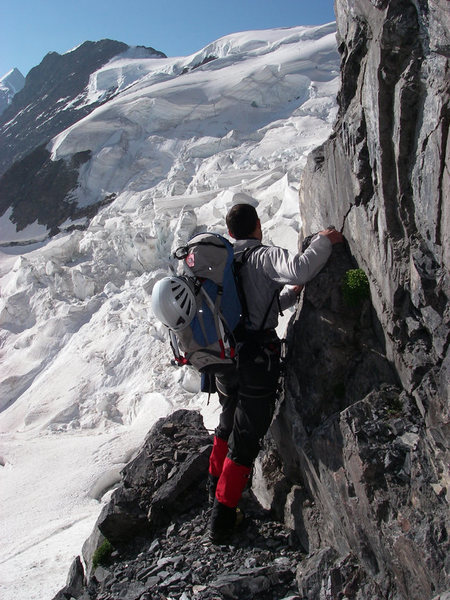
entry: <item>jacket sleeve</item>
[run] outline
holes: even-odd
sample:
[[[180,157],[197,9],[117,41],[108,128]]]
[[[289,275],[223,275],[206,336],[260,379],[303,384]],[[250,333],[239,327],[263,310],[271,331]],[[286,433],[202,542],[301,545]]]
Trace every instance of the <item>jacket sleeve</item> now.
[[[302,285],[314,278],[326,263],[331,253],[332,245],[328,238],[323,235],[316,235],[310,245],[304,253],[295,255],[284,249],[279,247],[269,247],[263,258],[263,268],[267,276],[273,281],[280,284]]]

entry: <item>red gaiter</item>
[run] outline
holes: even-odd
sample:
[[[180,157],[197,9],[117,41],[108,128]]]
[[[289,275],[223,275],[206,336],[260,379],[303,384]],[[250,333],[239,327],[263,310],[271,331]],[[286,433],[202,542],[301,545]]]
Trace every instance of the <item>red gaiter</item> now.
[[[222,470],[225,458],[227,454],[228,450],[228,443],[223,439],[216,436],[214,437],[213,446],[209,461],[209,472],[212,476],[216,477],[220,477]]]
[[[223,466],[222,472],[217,485],[216,493],[216,497],[219,502],[231,508],[233,508],[237,506],[249,477],[251,469],[250,468],[236,463],[227,457],[226,456]]]

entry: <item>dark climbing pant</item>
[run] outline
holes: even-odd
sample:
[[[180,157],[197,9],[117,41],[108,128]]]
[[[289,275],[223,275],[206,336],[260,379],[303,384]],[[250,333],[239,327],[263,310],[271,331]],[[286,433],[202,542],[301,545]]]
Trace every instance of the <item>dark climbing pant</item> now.
[[[238,392],[239,382],[237,369],[235,365],[208,366],[205,371],[214,373],[216,380],[216,386],[222,410],[219,420],[219,424],[215,431],[213,446],[209,461],[209,474],[217,481],[221,474],[224,462],[229,450],[228,441],[233,425],[234,414],[238,400]]]
[[[242,343],[239,349],[237,369],[228,365],[219,371],[215,371],[217,388],[222,409],[210,459],[210,474],[219,477],[216,496],[221,503],[231,507],[236,506],[249,475],[253,463],[260,449],[260,443],[270,425],[274,410],[280,373],[280,342],[273,332],[267,339],[250,339]]]

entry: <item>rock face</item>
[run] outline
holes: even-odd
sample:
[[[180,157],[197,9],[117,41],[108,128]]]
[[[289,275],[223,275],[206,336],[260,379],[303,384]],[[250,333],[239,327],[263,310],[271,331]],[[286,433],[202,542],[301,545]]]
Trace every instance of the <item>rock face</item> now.
[[[364,0],[356,2],[337,2],[338,43],[342,58],[342,88],[339,95],[340,110],[333,137],[310,156],[302,187],[301,202],[304,221],[313,231],[331,222],[343,229],[357,262],[368,274],[375,307],[384,331],[388,356],[395,364],[403,385],[420,396],[424,374],[433,370],[436,386],[445,382],[438,377],[447,352],[450,245],[450,216],[449,144],[448,135],[450,16],[445,2],[414,2],[406,0],[372,2]],[[426,411],[428,418],[432,419],[431,411]]]
[[[310,155],[301,188],[301,210],[306,234],[332,223],[344,233],[349,247],[336,247],[326,269],[306,288],[303,308],[289,331],[290,347],[284,400],[272,427],[272,440],[257,466],[260,477],[258,495],[266,507],[273,506],[296,531],[309,558],[298,567],[298,584],[304,598],[340,597],[409,600],[430,600],[450,588],[448,556],[449,499],[448,442],[449,324],[449,143],[448,138],[450,15],[445,2],[337,0],[338,43],[342,58],[342,86],[339,96],[340,110],[332,137]],[[369,278],[372,306],[365,300],[358,309],[346,307],[341,292],[343,271],[360,266]]]
[[[126,466],[123,472],[122,484],[113,494],[111,500],[100,515],[97,526],[103,535],[113,544],[127,541],[136,535],[148,532],[153,528],[170,523],[172,515],[189,510],[192,506],[201,504],[204,497],[204,488],[198,490],[198,483],[204,480],[208,470],[208,461],[212,445],[210,437],[203,425],[202,418],[198,413],[180,410],[176,412],[168,419],[162,419],[155,424],[137,457]]]
[[[341,287],[344,272],[354,266],[347,249],[340,245],[335,247],[326,268],[306,287],[302,308],[291,326],[288,338],[289,350],[284,397],[271,428],[272,441],[260,457],[257,472],[263,483],[257,482],[254,491],[265,507],[274,509],[296,533],[308,558],[299,565],[298,582],[302,597],[314,600],[332,584],[332,599],[353,589],[351,597],[408,600],[430,599],[448,586],[448,502],[440,468],[440,456],[435,453],[426,424],[413,396],[404,390],[379,338],[380,328],[376,314],[368,298],[353,308],[345,304]]]

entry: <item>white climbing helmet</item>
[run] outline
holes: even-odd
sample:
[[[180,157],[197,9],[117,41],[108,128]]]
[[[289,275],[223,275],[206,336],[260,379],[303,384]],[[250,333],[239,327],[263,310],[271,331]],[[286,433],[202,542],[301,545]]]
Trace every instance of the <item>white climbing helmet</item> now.
[[[152,308],[155,315],[164,325],[175,331],[180,331],[186,328],[190,324],[196,313],[196,301],[193,291],[184,277],[173,276],[163,278],[156,283],[152,292]]]

